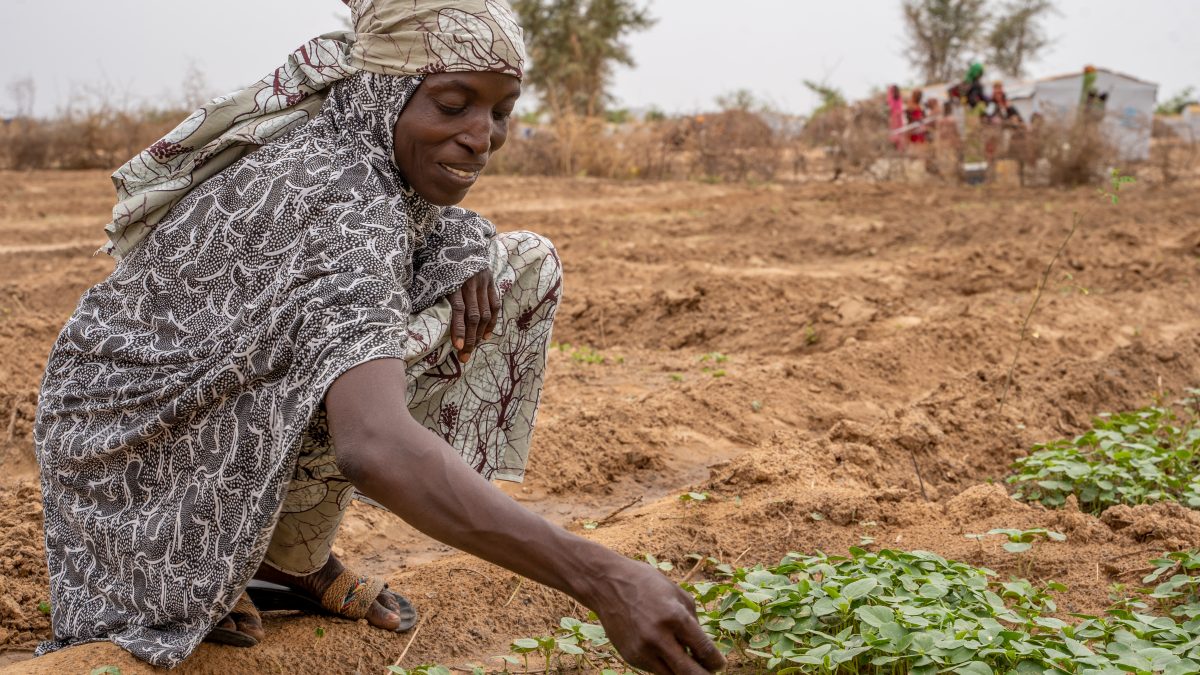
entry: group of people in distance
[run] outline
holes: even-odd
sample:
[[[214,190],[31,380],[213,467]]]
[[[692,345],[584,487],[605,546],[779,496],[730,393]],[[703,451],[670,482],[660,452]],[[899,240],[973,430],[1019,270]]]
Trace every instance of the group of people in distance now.
[[[943,169],[950,170],[960,162],[986,162],[1019,154],[1028,129],[1020,112],[1009,100],[1002,81],[993,82],[989,95],[983,83],[984,67],[978,63],[972,63],[962,81],[949,87],[944,101],[936,97],[926,99],[921,88],[912,88],[906,99],[898,85],[890,85],[886,97],[889,116],[889,138],[897,150],[928,158],[931,172],[941,173]]]

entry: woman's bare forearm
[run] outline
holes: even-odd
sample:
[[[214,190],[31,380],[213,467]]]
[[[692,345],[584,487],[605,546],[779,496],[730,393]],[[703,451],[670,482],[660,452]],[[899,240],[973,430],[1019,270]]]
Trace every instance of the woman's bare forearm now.
[[[616,554],[603,547],[571,534],[522,507],[470,468],[445,441],[414,422],[405,448],[381,448],[368,450],[374,457],[370,463],[371,469],[355,481],[355,486],[367,496],[379,502],[424,533],[454,547],[568,594],[584,602],[594,594],[593,582],[603,580]]]

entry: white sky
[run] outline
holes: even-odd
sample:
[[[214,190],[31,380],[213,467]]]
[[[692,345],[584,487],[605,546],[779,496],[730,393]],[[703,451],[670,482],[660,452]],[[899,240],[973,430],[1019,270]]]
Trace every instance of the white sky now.
[[[9,27],[0,45],[0,115],[14,112],[8,83],[29,76],[36,81],[35,113],[51,114],[87,88],[115,97],[145,100],[181,97],[183,75],[191,62],[205,74],[208,94],[220,94],[261,77],[279,64],[290,51],[310,37],[339,27],[345,7],[335,0],[0,0],[0,24]],[[621,105],[636,107],[655,105],[669,112],[690,112],[710,107],[716,95],[744,87],[786,112],[805,113],[816,101],[802,84],[803,79],[826,80],[854,98],[891,82],[913,83],[916,76],[902,56],[904,40],[898,0],[735,0],[648,0],[658,25],[630,39],[638,68],[618,72],[613,91]],[[1056,0],[1060,13],[1047,23],[1054,45],[1032,69],[1037,75],[1073,72],[1089,62],[1158,83],[1160,101],[1189,85],[1200,87],[1200,0]]]

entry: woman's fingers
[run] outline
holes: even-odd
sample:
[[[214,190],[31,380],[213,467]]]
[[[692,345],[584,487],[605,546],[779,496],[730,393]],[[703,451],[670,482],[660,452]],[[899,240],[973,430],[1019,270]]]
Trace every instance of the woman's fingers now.
[[[488,289],[491,285],[489,273],[487,280],[480,279],[476,285],[478,292],[478,300],[480,312],[480,320],[478,330],[478,334],[477,345],[483,342],[489,336],[494,316]]]
[[[465,333],[464,340],[459,350],[459,362],[465,363],[469,358],[470,353],[476,345],[479,334],[480,313],[478,293],[474,287],[474,277],[464,284],[461,294],[464,305],[464,315]]]
[[[494,279],[489,275],[488,283],[486,288],[487,292],[488,303],[491,310],[490,319],[487,325],[484,335],[484,339],[490,339],[493,333],[500,311],[500,301]]]
[[[454,290],[449,297],[452,310],[451,319],[451,338],[453,347],[461,352],[464,347],[465,333],[466,335],[464,316],[465,306],[462,289],[460,288]]]
[[[723,670],[726,665],[726,660],[709,636],[703,632],[698,622],[694,620],[684,622],[677,634],[680,643],[690,651],[690,658],[699,664],[706,672],[717,672]]]

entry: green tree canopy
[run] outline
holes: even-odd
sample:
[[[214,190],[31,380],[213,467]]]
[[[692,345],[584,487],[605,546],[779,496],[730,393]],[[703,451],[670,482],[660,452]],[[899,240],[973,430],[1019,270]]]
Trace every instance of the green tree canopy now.
[[[983,46],[989,64],[1003,73],[1017,77],[1025,77],[1028,62],[1035,59],[1050,43],[1042,24],[1044,18],[1055,11],[1051,0],[1010,0],[993,20],[985,38]]]
[[[902,7],[906,34],[908,39],[906,58],[921,74],[925,82],[943,82],[957,79],[965,67],[963,61],[985,30],[989,15],[985,8],[985,0],[903,0]]]
[[[648,28],[655,23],[647,8],[638,7],[633,0],[515,0],[512,5],[521,19],[531,63],[526,74],[526,80],[540,95],[542,104],[558,115],[567,110],[589,116],[602,114],[609,100],[608,90],[614,65],[635,65],[625,39],[630,33]]]

